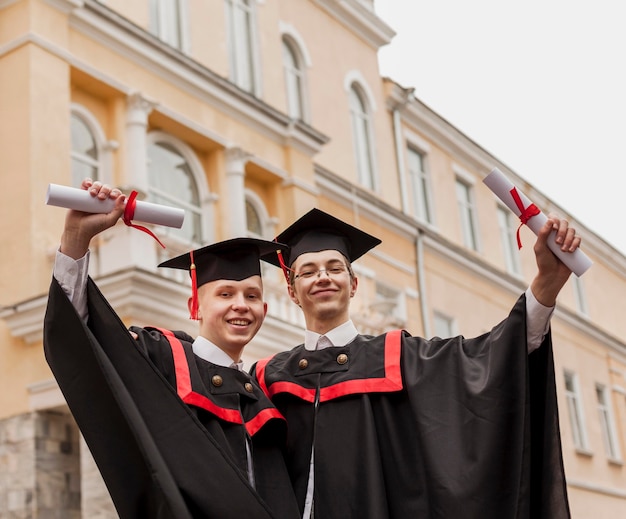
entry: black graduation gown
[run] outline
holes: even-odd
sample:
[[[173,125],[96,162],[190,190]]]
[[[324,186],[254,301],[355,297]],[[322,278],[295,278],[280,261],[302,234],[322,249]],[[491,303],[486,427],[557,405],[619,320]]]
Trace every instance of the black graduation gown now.
[[[255,364],[253,374],[288,422],[288,464],[301,512],[304,507],[311,449],[314,443],[314,509],[316,518],[403,519],[408,518],[557,519],[570,517],[562,460],[550,335],[538,350],[528,356],[525,337],[525,297],[521,297],[506,320],[481,337],[424,340],[399,331],[378,337],[359,336],[347,346],[308,352],[302,345]],[[315,411],[316,396],[320,403]]]
[[[140,517],[166,519],[207,518],[296,518],[298,511],[284,465],[280,444],[284,434],[284,421],[276,416],[256,387],[251,393],[245,389],[246,375],[227,368],[220,372],[224,383],[216,393],[205,387],[198,374],[214,365],[203,361],[196,364],[189,344],[183,347],[188,369],[191,393],[216,404],[213,412],[192,403],[186,405],[171,382],[173,374],[162,370],[167,364],[167,356],[163,351],[158,365],[148,359],[146,352],[151,349],[154,360],[160,357],[155,351],[164,346],[162,337],[149,337],[151,332],[142,333],[139,343],[135,341],[93,282],[88,282],[89,327],[84,324],[57,282],[53,278],[44,324],[44,347],[46,358],[100,470],[120,517],[134,519]],[[237,438],[245,450],[245,434],[251,435],[258,494],[248,482],[246,463],[241,461],[241,449],[236,448]],[[242,423],[229,422],[218,415],[223,404],[222,412],[240,417]]]

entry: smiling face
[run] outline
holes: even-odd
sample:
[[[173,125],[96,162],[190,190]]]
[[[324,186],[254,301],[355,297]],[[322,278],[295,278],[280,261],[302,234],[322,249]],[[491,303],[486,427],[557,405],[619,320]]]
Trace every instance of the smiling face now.
[[[200,334],[224,351],[235,361],[239,361],[244,347],[253,338],[260,328],[267,311],[267,306],[263,299],[263,289],[261,277],[256,275],[240,281],[226,280],[216,280],[203,284],[198,290],[199,308]]]
[[[292,300],[302,308],[306,321],[307,329],[322,334],[340,325],[349,320],[349,304],[356,291],[358,280],[352,275],[347,260],[340,252],[333,250],[324,250],[319,252],[311,252],[302,254],[292,263],[291,268],[295,274],[293,282],[289,288],[289,293]],[[307,277],[301,273],[318,271],[323,270]]]

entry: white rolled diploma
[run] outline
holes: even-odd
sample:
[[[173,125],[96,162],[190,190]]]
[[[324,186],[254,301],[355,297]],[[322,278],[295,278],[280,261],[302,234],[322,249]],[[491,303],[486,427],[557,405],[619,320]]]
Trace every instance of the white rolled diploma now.
[[[517,188],[516,188],[500,170],[496,167],[482,180],[498,197],[508,207],[519,217],[521,215],[521,211],[517,206],[510,191],[515,188],[525,209],[533,203]],[[579,248],[572,253],[562,251],[553,238],[557,231],[553,231],[548,241],[548,245],[550,249],[575,275],[579,277],[591,267],[592,262],[586,254]],[[547,216],[541,212],[527,220],[527,226],[537,235],[547,220]]]
[[[49,184],[46,196],[46,204],[90,213],[109,213],[114,207],[115,201],[111,199],[101,200],[90,195],[87,190],[80,189],[54,184]],[[136,201],[133,221],[178,228],[182,227],[185,213],[183,209],[140,201]]]

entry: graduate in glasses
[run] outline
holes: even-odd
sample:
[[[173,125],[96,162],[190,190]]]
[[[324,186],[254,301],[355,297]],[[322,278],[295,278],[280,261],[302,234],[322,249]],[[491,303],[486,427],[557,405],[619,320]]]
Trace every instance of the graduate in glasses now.
[[[535,251],[538,269],[530,288],[522,294],[507,318],[481,337],[467,339],[463,337],[424,339],[399,330],[376,337],[360,335],[349,316],[350,302],[359,284],[350,264],[380,243],[379,239],[315,208],[278,235],[277,240],[290,246],[288,252],[272,253],[267,260],[284,269],[291,300],[301,308],[307,324],[303,344],[253,365],[253,375],[288,421],[288,466],[303,518],[334,519],[404,519],[410,517],[455,518],[534,518],[555,519],[569,517],[560,441],[549,324],[557,296],[571,273],[546,247],[550,231],[556,230],[556,240],[564,251],[574,251],[581,242],[567,222],[552,215],[537,237]]]
[[[117,201],[109,214],[90,214],[69,210],[55,264],[44,327],[44,348],[48,362],[98,466],[121,518],[174,519],[201,518],[297,518],[299,514],[283,458],[286,432],[285,420],[242,367],[242,350],[257,333],[266,315],[259,256],[285,248],[282,244],[247,238],[236,238],[204,247],[162,263],[158,266],[190,271],[193,291],[189,301],[191,316],[199,322],[199,334],[195,339],[182,332],[156,328],[126,328],[87,274],[90,242],[95,235],[114,225],[124,212],[124,196],[119,190],[86,179],[81,186],[95,197]]]

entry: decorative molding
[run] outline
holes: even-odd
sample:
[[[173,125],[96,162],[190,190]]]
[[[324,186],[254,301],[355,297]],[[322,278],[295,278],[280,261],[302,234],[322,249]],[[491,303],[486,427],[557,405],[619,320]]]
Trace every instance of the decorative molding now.
[[[381,46],[388,44],[396,34],[394,30],[375,14],[373,10],[358,0],[315,0],[316,3],[356,35],[377,51]]]
[[[1,10],[10,6],[13,4],[14,4],[21,0],[0,0],[0,10]]]
[[[84,6],[84,0],[45,0],[45,2],[53,7],[58,10],[66,14],[71,12]]]
[[[293,41],[298,48],[297,49],[303,61],[303,64],[308,68],[312,68],[312,60],[309,53],[304,39],[292,24],[279,20],[279,31],[281,36],[285,36]]]
[[[179,51],[167,45],[154,36],[94,0],[85,0],[85,8],[74,11],[70,19],[71,27],[149,72],[159,76],[168,82],[257,131],[283,145],[292,145],[311,156],[319,152],[322,146],[329,138],[305,123],[298,122],[294,124],[287,114],[282,113],[251,94],[240,89],[236,85]],[[73,66],[90,74],[93,69],[65,50],[60,48],[58,52]],[[120,87],[115,80],[105,77],[98,71],[100,81]],[[128,87],[123,85],[121,91],[128,92]]]
[[[566,478],[567,485],[576,488],[592,492],[598,493],[617,498],[626,499],[626,490],[598,485],[587,482],[580,480],[570,478]]]

